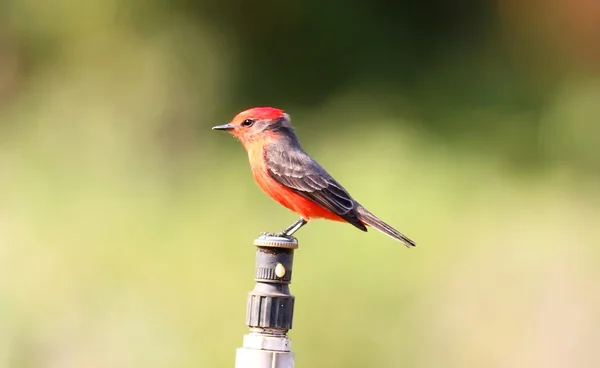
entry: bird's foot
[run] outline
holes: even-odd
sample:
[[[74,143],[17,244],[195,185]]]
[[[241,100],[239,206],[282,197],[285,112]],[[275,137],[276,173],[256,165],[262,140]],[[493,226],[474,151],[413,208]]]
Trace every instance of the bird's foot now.
[[[292,236],[284,232],[276,232],[278,233],[270,232],[262,232],[258,235],[261,236],[274,237],[285,238],[290,240],[294,240],[296,239]]]

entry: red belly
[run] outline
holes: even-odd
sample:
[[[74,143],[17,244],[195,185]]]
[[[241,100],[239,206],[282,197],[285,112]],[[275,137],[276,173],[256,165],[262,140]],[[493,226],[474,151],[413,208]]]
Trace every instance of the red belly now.
[[[273,199],[285,207],[298,214],[306,220],[314,218],[323,218],[336,221],[345,222],[345,220],[335,214],[312,201],[296,193],[290,189],[271,178],[264,168],[253,168],[254,179],[262,190]]]

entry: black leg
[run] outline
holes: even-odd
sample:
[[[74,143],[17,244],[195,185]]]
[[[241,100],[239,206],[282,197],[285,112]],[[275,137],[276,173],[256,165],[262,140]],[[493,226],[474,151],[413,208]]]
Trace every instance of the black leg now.
[[[274,236],[279,237],[292,238],[292,235],[296,232],[303,226],[308,223],[306,219],[300,218],[300,219],[296,221],[281,232],[279,233],[264,232],[259,235]]]
[[[285,235],[291,236],[303,226],[308,223],[305,219],[301,218],[295,222],[284,230],[283,230],[282,234]]]

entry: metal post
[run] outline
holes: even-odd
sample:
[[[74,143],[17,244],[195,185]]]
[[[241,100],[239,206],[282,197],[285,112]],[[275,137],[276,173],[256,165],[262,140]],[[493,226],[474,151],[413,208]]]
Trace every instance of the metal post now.
[[[243,347],[237,349],[235,368],[294,368],[294,354],[291,350],[291,340],[287,337],[287,333],[292,327],[294,303],[294,296],[290,294],[289,285],[291,281],[294,250],[298,248],[297,240],[279,237],[267,236],[261,236],[253,242],[257,249],[256,253],[255,276],[256,285],[248,295],[246,315],[246,324],[250,329],[250,333],[244,336]]]

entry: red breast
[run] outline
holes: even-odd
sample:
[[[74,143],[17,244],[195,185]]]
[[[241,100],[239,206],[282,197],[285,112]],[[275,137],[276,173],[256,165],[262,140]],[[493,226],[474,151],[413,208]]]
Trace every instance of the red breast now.
[[[285,207],[298,214],[303,218],[307,220],[314,218],[323,218],[336,221],[345,222],[342,218],[281,184],[275,180],[269,175],[264,156],[264,145],[255,144],[250,147],[247,147],[249,159],[253,176],[259,187],[268,195]]]

